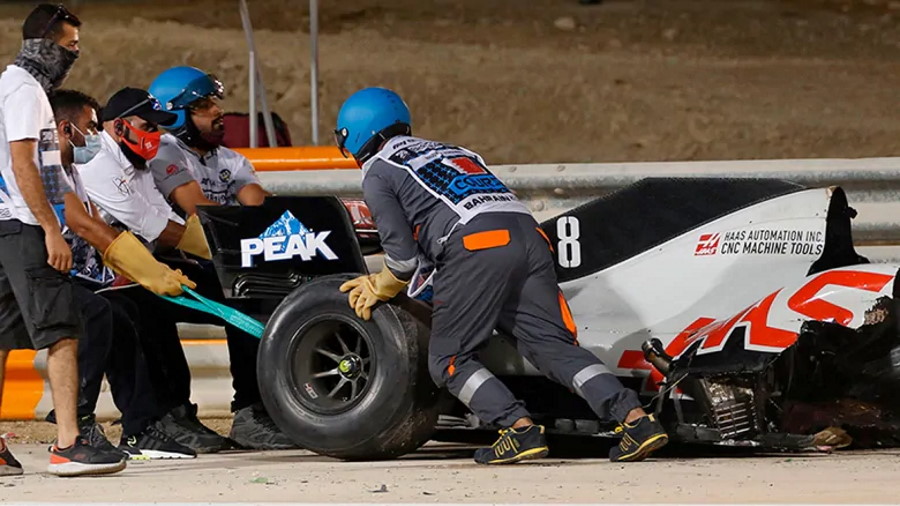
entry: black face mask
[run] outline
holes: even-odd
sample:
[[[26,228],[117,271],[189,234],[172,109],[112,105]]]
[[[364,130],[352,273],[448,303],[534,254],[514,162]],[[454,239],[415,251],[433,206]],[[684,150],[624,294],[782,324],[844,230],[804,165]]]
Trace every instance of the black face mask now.
[[[48,39],[28,39],[23,41],[22,48],[15,60],[14,64],[28,71],[42,86],[47,93],[59,88],[65,80],[79,55],[78,51],[71,51]]]
[[[147,168],[147,160],[132,151],[130,147],[124,142],[121,141],[118,143],[121,150],[125,156],[135,169],[139,170],[143,170]]]

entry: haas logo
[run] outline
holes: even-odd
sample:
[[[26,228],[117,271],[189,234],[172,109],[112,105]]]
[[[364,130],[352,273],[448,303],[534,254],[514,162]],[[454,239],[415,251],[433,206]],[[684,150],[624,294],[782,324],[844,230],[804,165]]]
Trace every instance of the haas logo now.
[[[712,234],[701,234],[694,253],[695,256],[712,255],[716,254],[718,249],[720,237],[720,233],[716,233]]]

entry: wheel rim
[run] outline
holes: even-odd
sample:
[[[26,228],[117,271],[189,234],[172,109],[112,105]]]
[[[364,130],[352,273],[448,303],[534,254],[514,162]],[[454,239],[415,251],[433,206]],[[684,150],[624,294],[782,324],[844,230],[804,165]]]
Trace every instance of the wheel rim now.
[[[349,410],[361,401],[370,387],[374,374],[373,347],[367,335],[357,320],[338,314],[318,316],[296,332],[292,339],[292,345],[287,356],[291,366],[292,388],[295,396],[306,408],[321,414],[333,414]]]

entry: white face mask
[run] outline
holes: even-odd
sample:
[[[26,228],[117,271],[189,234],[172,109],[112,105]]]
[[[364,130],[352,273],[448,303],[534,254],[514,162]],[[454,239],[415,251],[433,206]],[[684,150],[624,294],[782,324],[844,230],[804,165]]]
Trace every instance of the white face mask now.
[[[69,142],[73,148],[74,162],[78,164],[84,164],[89,162],[99,153],[102,148],[102,142],[99,134],[95,133],[86,134],[82,132],[74,125],[70,125],[83,136],[85,140],[85,146],[76,146],[69,139]]]

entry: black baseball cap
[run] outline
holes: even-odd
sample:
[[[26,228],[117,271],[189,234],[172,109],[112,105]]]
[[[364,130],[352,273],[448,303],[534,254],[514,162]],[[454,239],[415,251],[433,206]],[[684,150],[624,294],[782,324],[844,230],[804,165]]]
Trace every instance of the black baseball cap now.
[[[111,96],[101,113],[101,121],[104,122],[119,118],[131,116],[137,116],[149,122],[162,126],[168,126],[176,121],[178,115],[164,111],[158,100],[146,90],[125,87]]]

